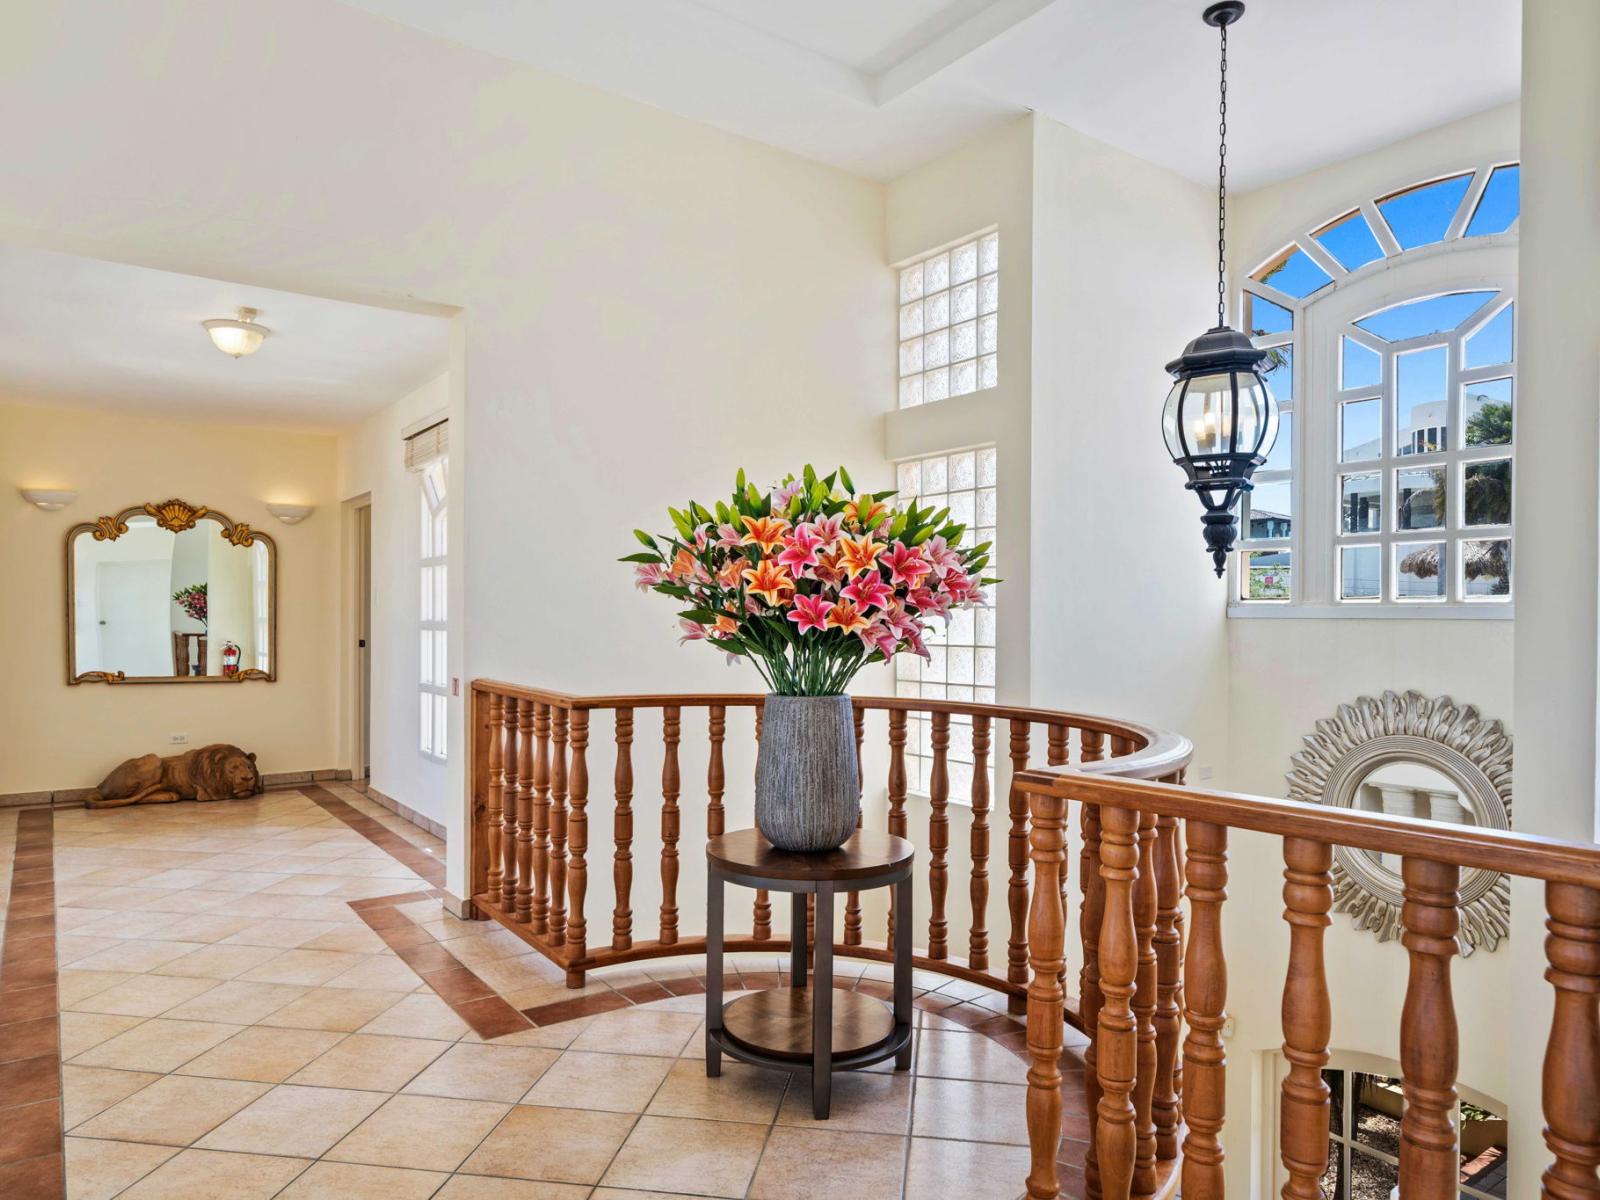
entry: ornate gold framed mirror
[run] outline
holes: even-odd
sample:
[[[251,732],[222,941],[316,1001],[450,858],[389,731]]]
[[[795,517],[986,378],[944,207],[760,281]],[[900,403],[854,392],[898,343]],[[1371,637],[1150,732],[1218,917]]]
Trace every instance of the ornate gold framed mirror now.
[[[276,679],[277,658],[276,547],[271,537],[210,508],[175,499],[131,507],[72,528],[65,542],[68,683],[224,683]]]

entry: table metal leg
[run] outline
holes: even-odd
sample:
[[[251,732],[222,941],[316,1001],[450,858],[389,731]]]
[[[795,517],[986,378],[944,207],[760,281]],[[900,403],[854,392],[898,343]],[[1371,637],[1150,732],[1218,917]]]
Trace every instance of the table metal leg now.
[[[802,989],[806,986],[807,966],[807,893],[796,891],[791,894],[791,943],[790,958],[791,988]]]
[[[719,1031],[723,1028],[724,880],[715,869],[708,871],[707,921],[706,1036],[706,1073],[708,1077],[719,1077],[721,1072],[721,1051],[712,1035],[712,1031]]]
[[[816,939],[812,987],[813,993],[813,1111],[815,1120],[828,1119],[831,1103],[832,1051],[832,941],[834,892],[831,884],[819,884],[816,893]],[[804,937],[804,903],[803,898],[799,907],[800,934]]]
[[[911,1022],[913,1018],[912,995],[912,949],[914,924],[913,911],[913,880],[909,876],[896,884],[896,927],[893,996],[894,1015],[897,1025]],[[896,1071],[909,1070],[912,1064],[912,1042],[908,1042],[895,1056]]]

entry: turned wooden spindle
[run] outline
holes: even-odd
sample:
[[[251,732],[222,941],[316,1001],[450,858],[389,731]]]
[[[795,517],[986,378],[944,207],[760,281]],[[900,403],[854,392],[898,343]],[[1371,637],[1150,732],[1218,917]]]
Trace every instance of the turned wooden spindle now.
[[[1181,1022],[1177,996],[1181,975],[1181,943],[1177,925],[1181,901],[1181,887],[1177,854],[1177,819],[1169,816],[1157,817],[1155,853],[1155,878],[1157,909],[1154,943],[1157,965],[1156,1009],[1154,1019],[1156,1038],[1155,1087],[1153,1103],[1157,1159],[1164,1162],[1176,1158],[1178,1125],[1177,1067]]]
[[[726,733],[726,709],[720,705],[712,705],[708,712],[709,754],[707,777],[708,806],[707,813],[707,831],[709,837],[721,837],[725,832],[725,770],[723,752]]]
[[[497,693],[490,693],[488,700],[488,720],[486,756],[488,773],[485,808],[487,863],[485,877],[485,892],[490,903],[501,903],[504,872],[503,829],[504,813],[504,721],[505,699]]]
[[[533,744],[534,704],[530,700],[518,704],[516,734],[516,774],[517,800],[515,920],[521,924],[530,924],[532,919],[534,875],[534,823]]]
[[[1008,850],[1009,875],[1007,901],[1010,929],[1007,953],[1007,981],[1025,987],[1029,981],[1028,949],[1026,922],[1029,905],[1028,865],[1029,861],[1028,828],[1028,800],[1021,790],[1013,781],[1008,792],[1009,817]],[[1027,720],[1009,719],[1008,723],[1009,739],[1009,755],[1013,777],[1027,768],[1031,727]],[[1026,1002],[1014,996],[1008,1007],[1013,1012],[1022,1012]]]
[[[1451,960],[1457,950],[1459,867],[1408,856],[1401,859],[1404,891],[1402,942],[1409,954],[1410,970],[1401,1019],[1400,1054],[1405,1102],[1401,1125],[1399,1182],[1405,1200],[1452,1200],[1456,1196],[1459,1167],[1456,1124],[1458,1098],[1455,1086],[1458,1058],[1458,1035],[1450,978]]]
[[[1548,966],[1545,976],[1555,989],[1554,1011],[1543,1067],[1542,1096],[1545,1119],[1544,1140],[1554,1160],[1542,1175],[1542,1195],[1553,1200],[1591,1200],[1600,1195],[1600,1092],[1594,1084],[1600,1077],[1600,930],[1600,891],[1571,884],[1550,883],[1546,885],[1547,937],[1545,944]]]
[[[615,717],[616,763],[614,777],[615,805],[613,821],[614,831],[614,862],[613,866],[615,901],[612,925],[612,950],[626,950],[632,947],[632,925],[631,892],[633,869],[631,846],[633,835],[633,816],[632,811],[633,775],[631,752],[633,733],[633,709],[618,708]]]
[[[680,781],[678,750],[680,739],[680,708],[666,705],[663,710],[663,744],[661,835],[662,843],[660,868],[662,889],[662,903],[660,907],[659,940],[664,946],[678,942],[678,920],[677,887],[679,875],[678,841],[681,833],[679,803]]]
[[[532,751],[532,768],[530,785],[532,814],[532,851],[533,873],[529,922],[534,933],[548,933],[550,863],[550,714],[548,704],[539,703],[534,706],[531,735]]]
[[[1283,1053],[1290,1067],[1281,1087],[1279,1151],[1288,1179],[1280,1192],[1284,1200],[1321,1200],[1321,1178],[1327,1167],[1330,1093],[1321,1073],[1329,1060],[1328,1043],[1331,1033],[1331,1009],[1323,955],[1324,935],[1332,905],[1331,846],[1304,838],[1284,838],[1284,920],[1290,924],[1289,960],[1282,1001]]]
[[[1224,1196],[1224,1154],[1219,1140],[1225,1117],[1226,1056],[1220,1033],[1226,1023],[1227,972],[1222,939],[1222,907],[1227,895],[1227,827],[1191,819],[1186,822],[1185,870],[1191,927],[1185,953],[1183,974],[1184,1016],[1189,1030],[1184,1045],[1182,1112],[1187,1131],[1183,1143],[1181,1191],[1186,1200],[1221,1200]]]
[[[945,911],[948,888],[948,870],[946,860],[949,842],[948,799],[949,794],[948,751],[950,740],[950,714],[938,712],[930,715],[932,762],[929,784],[930,807],[929,850],[930,859],[929,872],[930,903],[928,957],[943,960],[948,955],[948,922]]]
[[[991,717],[976,714],[972,719],[973,774],[970,797],[972,811],[970,835],[971,870],[970,887],[971,921],[969,931],[968,966],[975,970],[988,970],[988,949],[987,910],[989,898],[988,865],[990,850],[989,814],[990,808],[989,758],[991,749]]]
[[[501,907],[506,913],[515,916],[518,885],[518,813],[519,791],[517,782],[518,744],[518,699],[504,696],[502,705],[503,719],[502,774],[503,788],[502,829],[501,844],[503,857]]]
[[[771,928],[772,910],[768,891],[764,889],[756,889],[753,903],[753,921],[752,932],[755,940],[770,940],[772,935]],[[761,741],[764,716],[764,708],[758,704],[754,710],[754,734],[758,749]]]
[[[862,945],[862,915],[859,891],[847,892],[844,914],[844,945],[857,946]],[[862,828],[863,820],[860,804],[864,794],[864,769],[862,765],[862,753],[864,741],[865,710],[858,705],[853,708],[853,720],[857,766],[857,786],[858,808],[856,826],[858,830]]]
[[[587,808],[589,782],[587,759],[589,715],[587,710],[574,710],[570,719],[570,741],[571,763],[569,782],[570,797],[569,838],[570,861],[567,878],[568,902],[566,944],[571,961],[581,960],[587,954],[587,925],[585,911],[587,884],[588,819]],[[568,972],[568,984],[573,984],[573,972]],[[581,986],[583,975],[578,971],[577,980]]]
[[[548,926],[552,942],[557,945],[565,944],[566,919],[566,885],[568,865],[569,809],[568,745],[569,739],[569,712],[566,708],[551,706],[551,736],[552,744],[550,830],[550,899]]]
[[[1100,761],[1104,759],[1106,739],[1103,732],[1085,729],[1080,732],[1080,761],[1084,763]]]
[[[1159,899],[1155,872],[1156,814],[1140,812],[1137,837],[1139,855],[1138,872],[1133,885],[1133,909],[1137,948],[1136,989],[1130,1005],[1135,1019],[1136,1051],[1135,1086],[1134,1090],[1136,1145],[1133,1186],[1137,1194],[1149,1194],[1155,1189],[1156,1139],[1154,1116],[1157,1052],[1157,1040],[1154,1018],[1157,1005],[1158,965],[1154,942]]]
[[[1080,942],[1083,954],[1083,964],[1080,970],[1080,1016],[1085,1030],[1091,1032],[1091,1041],[1085,1052],[1085,1102],[1088,1120],[1088,1142],[1085,1153],[1085,1194],[1092,1199],[1101,1195],[1096,1144],[1097,1111],[1101,1095],[1098,1079],[1098,1053],[1093,1033],[1098,1027],[1098,1020],[1103,1001],[1100,985],[1098,942],[1104,914],[1104,881],[1100,872],[1101,810],[1098,805],[1080,804],[1080,822],[1082,845],[1080,856]]]
[[[1056,1161],[1061,1139],[1062,1109],[1060,1057],[1062,1044],[1064,994],[1060,984],[1065,942],[1065,911],[1061,903],[1061,873],[1065,858],[1064,818],[1067,800],[1058,796],[1032,795],[1024,798],[1031,807],[1030,851],[1036,881],[1027,929],[1032,970],[1027,999],[1027,1043],[1030,1059],[1026,1111],[1032,1164],[1026,1183],[1029,1198],[1052,1200],[1060,1194]]]
[[[888,736],[890,756],[887,791],[888,795],[888,832],[894,835],[904,837],[907,831],[905,808],[907,789],[907,773],[905,747],[907,738],[907,716],[905,710],[890,710],[888,722]],[[894,898],[891,893],[887,920],[888,946],[894,947],[896,934],[896,918]]]
[[[1052,724],[1047,727],[1047,763],[1051,766],[1064,766],[1070,763],[1070,727],[1062,724]],[[1062,903],[1064,911],[1068,904],[1069,871],[1064,868],[1061,874]],[[1064,993],[1066,986],[1065,964],[1060,982]]]
[[[1096,1125],[1096,1157],[1102,1194],[1110,1200],[1127,1200],[1131,1195],[1137,1145],[1137,1115],[1133,1098],[1136,1080],[1137,1054],[1136,1024],[1132,1006],[1139,965],[1139,942],[1135,926],[1134,895],[1139,863],[1139,815],[1136,811],[1106,807],[1101,812],[1100,872],[1104,883],[1104,909],[1098,945],[1102,1002],[1097,1025],[1097,1070],[1101,1094]]]

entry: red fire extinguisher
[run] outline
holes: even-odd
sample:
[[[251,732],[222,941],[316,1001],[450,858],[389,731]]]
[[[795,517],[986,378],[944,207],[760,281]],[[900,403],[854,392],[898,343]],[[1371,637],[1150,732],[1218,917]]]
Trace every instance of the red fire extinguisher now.
[[[225,643],[222,653],[222,676],[227,677],[238,675],[241,651],[238,645],[230,641]]]

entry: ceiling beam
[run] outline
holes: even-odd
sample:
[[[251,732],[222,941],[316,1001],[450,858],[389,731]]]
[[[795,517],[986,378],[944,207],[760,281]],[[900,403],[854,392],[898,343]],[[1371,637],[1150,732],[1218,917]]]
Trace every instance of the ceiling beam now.
[[[912,52],[870,79],[875,105],[881,107],[932,78],[1059,0],[997,0],[920,48]]]

